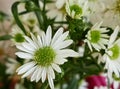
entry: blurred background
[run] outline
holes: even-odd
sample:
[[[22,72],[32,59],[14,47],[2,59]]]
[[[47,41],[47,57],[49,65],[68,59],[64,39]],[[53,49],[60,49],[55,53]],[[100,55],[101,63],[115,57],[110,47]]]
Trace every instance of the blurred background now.
[[[18,0],[0,0],[0,11],[3,11],[4,13],[11,14],[11,9],[10,11],[12,3]]]

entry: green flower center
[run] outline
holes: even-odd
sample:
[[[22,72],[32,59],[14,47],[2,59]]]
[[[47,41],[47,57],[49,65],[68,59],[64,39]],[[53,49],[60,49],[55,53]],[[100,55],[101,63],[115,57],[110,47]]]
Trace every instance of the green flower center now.
[[[36,23],[35,19],[29,19],[28,22],[32,25],[34,25]]]
[[[79,6],[75,4],[74,6],[73,4],[70,8],[71,12],[74,11],[75,13],[75,15],[81,15],[82,13],[82,8]]]
[[[21,43],[25,41],[25,37],[24,39],[23,34],[19,33],[17,33],[16,35],[15,33],[14,39],[16,42]]]
[[[34,59],[37,63],[39,65],[43,66],[47,66],[51,65],[51,62],[52,64],[55,58],[56,54],[52,48],[48,46],[46,47],[40,48],[36,51],[34,55]]]
[[[100,40],[101,35],[99,31],[95,30],[96,31],[91,31],[90,34],[91,42],[96,43]]]
[[[109,57],[113,60],[117,59],[120,55],[120,49],[118,45],[116,43],[111,49],[110,47],[110,51],[112,51],[112,56]]]

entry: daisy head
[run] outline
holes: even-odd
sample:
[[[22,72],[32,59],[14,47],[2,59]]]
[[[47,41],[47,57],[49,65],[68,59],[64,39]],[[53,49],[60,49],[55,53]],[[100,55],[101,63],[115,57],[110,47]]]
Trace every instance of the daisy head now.
[[[104,55],[103,54],[103,59],[105,62],[105,67],[108,71],[108,75],[110,79],[111,78],[113,73],[118,77],[120,77],[119,72],[120,74],[120,63],[119,65],[120,61],[120,39],[118,39],[116,40],[119,29],[119,27],[116,27],[114,31],[110,37],[107,48]]]
[[[25,39],[26,41],[20,45],[16,45],[19,50],[21,50],[20,52],[16,52],[16,55],[21,58],[28,59],[29,59],[30,62],[26,63],[22,66],[17,69],[18,74],[23,74],[22,78],[29,76],[31,81],[35,81],[38,82],[41,78],[43,84],[43,82],[47,79],[49,83],[51,89],[54,89],[53,79],[55,79],[55,75],[54,70],[59,73],[61,73],[61,67],[60,69],[59,65],[63,64],[68,60],[65,58],[70,57],[78,57],[79,55],[78,53],[70,49],[66,48],[67,47],[74,41],[66,39],[69,33],[68,31],[64,33],[63,32],[63,28],[59,28],[58,30],[52,38],[52,30],[50,26],[49,26],[46,32],[46,35],[45,33],[40,36],[38,35],[37,37],[32,34],[31,33],[31,38],[30,38],[26,36],[25,35]]]
[[[24,34],[21,29],[17,26],[16,25],[12,27],[12,32],[9,34],[11,34],[13,38],[12,41],[15,43],[21,43],[25,41]]]
[[[26,26],[33,27],[37,25],[37,20],[35,15],[33,14],[35,13],[28,13],[30,14],[26,14],[21,17],[21,19]]]
[[[88,6],[87,5],[88,2],[86,1],[83,2],[82,0],[66,0],[66,10],[67,14],[73,18],[75,18],[80,19],[82,15],[83,16],[84,16],[86,11],[87,11]]]
[[[95,50],[100,51],[100,49],[105,49],[105,46],[108,42],[107,38],[108,38],[107,34],[104,33],[109,32],[105,29],[107,28],[100,28],[100,27],[102,23],[101,21],[100,23],[96,23],[88,32],[86,36],[87,38],[86,40],[85,38],[85,43],[86,41],[91,51],[94,50],[92,48],[92,46]]]

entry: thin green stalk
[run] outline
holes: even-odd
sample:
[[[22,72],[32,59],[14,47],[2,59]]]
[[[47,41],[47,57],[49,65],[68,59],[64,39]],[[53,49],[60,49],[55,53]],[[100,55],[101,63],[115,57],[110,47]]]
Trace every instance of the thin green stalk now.
[[[17,25],[18,25],[25,34],[27,34],[27,33],[24,27],[19,18],[18,7],[18,5],[22,2],[16,1],[18,2],[15,2],[12,6],[11,10],[15,20],[16,20]]]
[[[39,26],[42,30],[43,28],[43,21],[44,21],[40,7],[39,2],[39,0],[32,0],[39,9],[40,10],[34,11],[36,16],[38,20]]]

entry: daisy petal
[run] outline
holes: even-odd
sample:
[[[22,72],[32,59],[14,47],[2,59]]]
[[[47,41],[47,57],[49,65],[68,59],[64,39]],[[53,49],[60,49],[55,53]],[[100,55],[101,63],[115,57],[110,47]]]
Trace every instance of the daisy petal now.
[[[22,77],[23,78],[27,77],[28,76],[34,72],[34,71],[37,67],[38,66],[34,66],[34,67],[27,71]]]
[[[68,36],[69,32],[68,30],[67,32],[66,32],[58,38],[55,42],[55,43],[52,44],[52,48],[53,47],[57,45],[64,40],[66,40],[64,39]]]
[[[59,73],[61,73],[61,70],[59,66],[53,63],[52,66],[53,69]]]
[[[112,45],[115,40],[118,34],[119,28],[118,26],[117,26],[114,31],[110,37],[109,43],[108,43],[110,47],[111,43]]]
[[[42,71],[42,83],[44,83],[46,78],[46,68],[44,67]]]
[[[52,77],[49,75],[48,76],[48,81],[51,89],[54,89],[54,86]]]
[[[33,57],[31,54],[23,52],[17,52],[15,53],[18,57],[28,59],[32,59]]]
[[[17,69],[18,73],[19,74],[23,74],[24,73],[34,66],[36,64],[33,62],[29,62],[31,63],[27,63],[22,66],[21,67]]]
[[[34,71],[31,77],[31,81],[35,81],[37,76],[35,75],[37,75],[39,70],[38,65],[35,71]]]
[[[46,44],[47,46],[50,45],[52,34],[52,29],[50,25],[47,29],[46,36]]]
[[[42,69],[43,68],[39,67],[39,70],[37,74],[36,81],[37,83],[39,81],[42,75]]]
[[[72,44],[73,41],[71,40],[67,40],[63,42],[62,42],[55,46],[54,45],[54,49],[60,49],[65,48]]]
[[[53,37],[51,44],[52,46],[53,44],[53,42],[54,44],[56,40],[61,36],[63,32],[63,28],[59,28],[58,30]]]
[[[55,79],[55,74],[51,66],[50,67],[49,66],[47,70],[48,74],[49,75],[53,78],[51,79]]]
[[[62,50],[58,50],[57,52],[59,56],[66,57],[79,57],[79,53],[76,52],[70,49],[64,49]]]

